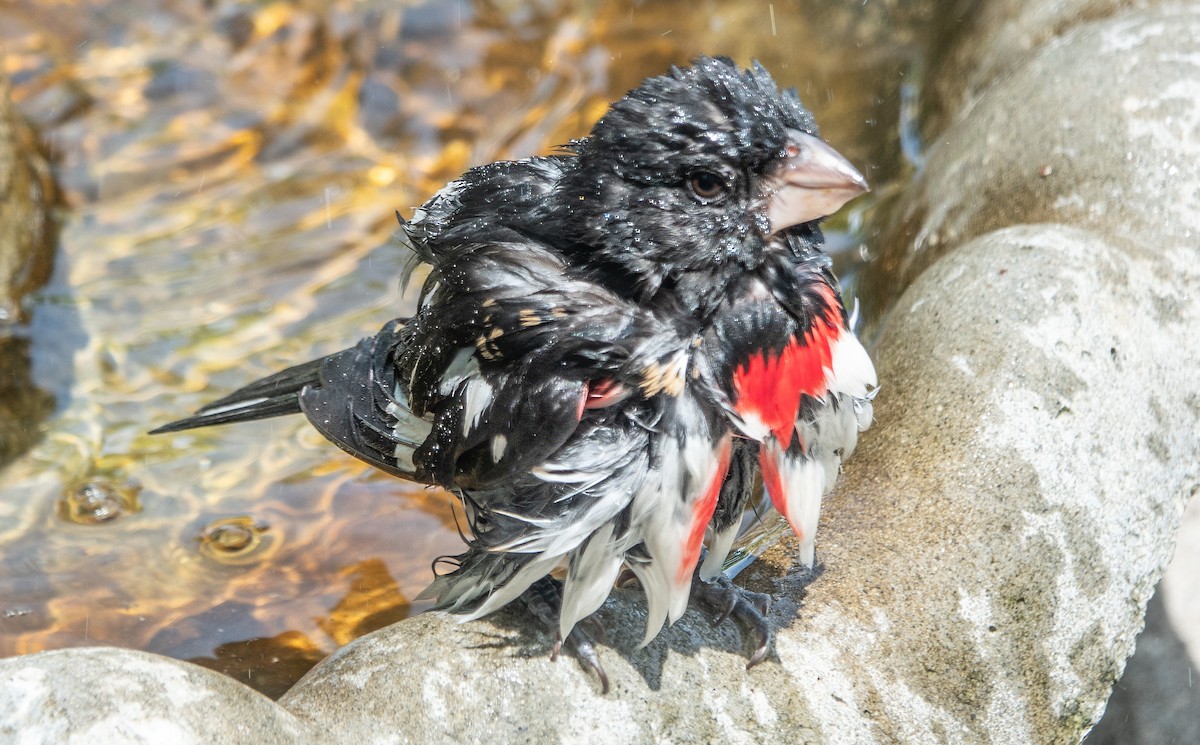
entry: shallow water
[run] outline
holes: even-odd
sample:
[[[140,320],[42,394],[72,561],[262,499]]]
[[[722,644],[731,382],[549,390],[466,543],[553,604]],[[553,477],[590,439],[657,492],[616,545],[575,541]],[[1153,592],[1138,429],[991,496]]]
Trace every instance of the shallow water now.
[[[424,609],[412,599],[429,580],[431,560],[460,546],[448,496],[378,474],[341,453],[296,418],[150,438],[145,432],[269,371],[342,348],[411,307],[396,282],[406,257],[395,239],[395,208],[407,215],[439,186],[473,164],[539,153],[584,133],[608,103],[645,77],[704,52],[763,61],[783,84],[797,86],[830,141],[864,170],[877,192],[829,224],[846,275],[873,251],[862,221],[909,174],[898,136],[902,88],[916,81],[922,9],[901,3],[631,2],[270,3],[266,2],[18,2],[0,5],[0,43],[18,107],[43,131],[67,199],[55,278],[31,306],[28,378],[57,405],[41,422],[42,440],[0,473],[0,656],[97,643],[143,649],[205,664],[277,696],[322,656],[364,633]]]

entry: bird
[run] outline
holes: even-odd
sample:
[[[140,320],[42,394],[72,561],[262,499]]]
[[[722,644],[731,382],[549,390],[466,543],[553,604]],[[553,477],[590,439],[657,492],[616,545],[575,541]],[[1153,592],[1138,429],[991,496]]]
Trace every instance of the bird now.
[[[759,62],[744,69],[727,57],[701,57],[647,80],[612,104],[587,135],[547,155],[475,166],[439,190],[400,225],[413,255],[404,282],[419,263],[429,266],[414,312],[345,350],[269,375],[154,431],[160,433],[301,413],[322,435],[355,457],[399,478],[444,487],[457,497],[469,529],[462,554],[444,558],[423,597],[469,621],[539,591],[557,607],[556,640],[573,639],[608,690],[607,678],[579,624],[600,608],[621,576],[631,574],[646,596],[645,645],[684,614],[694,588],[756,626],[761,640],[749,664],[762,660],[771,636],[763,599],[728,582],[720,572],[761,478],[767,497],[799,537],[800,565],[812,567],[820,504],[871,418],[877,373],[857,336],[823,245],[820,221],[869,188],[862,174],[819,136],[815,120],[794,89],[781,89]]]

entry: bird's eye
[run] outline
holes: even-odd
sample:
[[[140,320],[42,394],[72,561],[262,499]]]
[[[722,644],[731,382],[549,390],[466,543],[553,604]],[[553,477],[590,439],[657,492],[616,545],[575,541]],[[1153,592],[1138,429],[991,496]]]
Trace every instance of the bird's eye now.
[[[693,171],[689,177],[688,185],[692,192],[703,201],[709,202],[720,199],[726,193],[727,187],[722,177],[710,171],[704,170]]]

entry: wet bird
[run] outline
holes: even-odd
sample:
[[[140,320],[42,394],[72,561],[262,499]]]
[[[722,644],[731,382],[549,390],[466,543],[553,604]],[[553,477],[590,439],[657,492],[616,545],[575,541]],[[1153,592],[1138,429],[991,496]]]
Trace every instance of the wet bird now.
[[[817,223],[868,188],[861,174],[818,136],[816,124],[793,90],[780,90],[761,65],[745,71],[726,58],[704,58],[648,80],[615,103],[586,138],[572,142],[559,154],[475,167],[443,188],[401,225],[417,259],[430,267],[413,318],[394,320],[350,349],[276,373],[155,431],[163,432],[298,413],[344,451],[400,478],[446,487],[459,498],[471,532],[465,549],[425,591],[438,607],[477,619],[536,589],[557,604],[559,640],[572,639],[603,679],[603,670],[576,625],[600,607],[624,569],[636,577],[647,598],[646,644],[684,613],[693,588],[753,625],[761,635],[751,665],[765,655],[771,632],[762,605],[720,575],[760,472],[770,501],[799,536],[801,564],[811,566],[820,504],[870,418],[875,369],[853,332]]]

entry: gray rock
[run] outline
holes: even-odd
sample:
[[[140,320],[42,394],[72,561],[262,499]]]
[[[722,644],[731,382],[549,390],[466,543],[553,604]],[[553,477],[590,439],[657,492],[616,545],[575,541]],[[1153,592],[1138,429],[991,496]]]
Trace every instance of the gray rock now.
[[[782,624],[772,659],[747,674],[741,642],[729,627],[714,629],[694,611],[646,650],[602,650],[615,690],[599,697],[594,680],[571,661],[544,659],[549,638],[528,632],[513,612],[486,622],[459,624],[443,614],[428,614],[366,636],[322,663],[281,700],[282,710],[226,679],[186,665],[124,651],[63,651],[0,661],[0,695],[12,699],[31,678],[70,706],[9,705],[9,721],[54,732],[74,732],[113,701],[84,670],[95,663],[117,685],[130,676],[171,676],[165,685],[137,682],[125,690],[127,732],[141,736],[180,710],[196,738],[219,735],[233,712],[269,742],[319,732],[339,742],[710,741],[1074,741],[1097,720],[1139,629],[1145,603],[1170,553],[1170,539],[1186,497],[1195,487],[1200,388],[1188,342],[1200,329],[1200,306],[1183,301],[1165,318],[1161,298],[1184,296],[1198,268],[1139,256],[1094,234],[1065,228],[1025,225],[982,237],[946,258],[919,279],[900,302],[877,354],[887,385],[878,399],[879,420],[856,454],[828,508],[818,547],[823,572],[809,585],[794,574],[795,545],[782,544],[746,573],[749,586],[776,595],[775,620]],[[642,611],[636,593],[624,592],[604,609],[605,623],[616,640],[636,639]],[[199,688],[183,708],[174,691]],[[316,727],[304,731],[288,711]]]
[[[1167,559],[1183,501],[1195,486],[1200,386],[1190,373],[1197,359],[1170,353],[1200,328],[1200,308],[1193,302],[1166,323],[1154,311],[1154,294],[1179,293],[1198,279],[1195,267],[1174,267],[1178,283],[1163,285],[1160,266],[1081,230],[1032,226],[1001,231],[972,242],[923,275],[902,299],[878,355],[886,386],[878,399],[879,420],[853,459],[826,514],[819,543],[823,571],[801,600],[803,582],[793,576],[794,545],[780,546],[747,573],[750,587],[775,593],[780,630],[775,659],[745,674],[735,646],[691,617],[644,653],[604,656],[615,681],[613,695],[596,698],[593,683],[572,665],[514,656],[511,635],[430,616],[367,636],[318,667],[280,702],[324,721],[353,740],[384,741],[377,724],[390,720],[393,731],[437,733],[447,741],[679,741],[744,740],[1041,742],[1077,740],[1097,721],[1141,624],[1142,609]],[[638,604],[623,598],[606,612],[638,624]],[[626,639],[636,631],[618,624],[612,633]],[[393,706],[395,700],[421,701],[416,707]],[[454,701],[476,702],[456,713]]]
[[[1196,493],[1186,511],[1178,535],[1175,554],[1161,584],[1161,590],[1164,596],[1165,615],[1174,635],[1189,653],[1193,669],[1200,671],[1200,493]],[[1200,674],[1187,679],[1188,687],[1194,687],[1200,695]],[[1196,724],[1200,728],[1200,704],[1194,708]],[[1200,742],[1200,734],[1195,739]]]
[[[991,0],[974,4],[964,16],[937,64],[938,70],[931,82],[935,88],[937,105],[944,113],[961,115],[989,87],[1024,64],[1040,47],[1068,33],[1079,26],[1114,17],[1130,10],[1163,4],[1157,0]]]
[[[907,683],[973,724],[968,741],[1036,742],[1077,740],[1100,716],[1108,690],[1133,648],[1146,600],[1168,559],[1180,511],[1197,483],[1196,453],[1200,389],[1186,371],[1198,361],[1184,339],[1198,328],[1200,312],[1187,287],[1200,278],[1182,254],[1151,259],[1093,234],[1058,226],[1032,225],[987,234],[945,258],[920,277],[894,309],[879,352],[880,370],[904,389],[895,399],[880,393],[878,432],[865,440],[840,491],[854,500],[830,505],[827,526],[847,525],[847,537],[879,529],[891,549],[866,557],[861,538],[846,545],[848,565],[822,579],[861,587],[865,597],[910,594],[913,616],[894,614],[887,641],[896,670],[907,670]],[[1164,299],[1182,302],[1179,315],[1164,316],[1154,309]],[[835,529],[824,533],[824,554],[843,539]]]
[[[1184,516],[1177,538],[1175,555],[1147,608],[1145,627],[1138,638],[1135,654],[1130,658],[1125,673],[1117,683],[1102,720],[1088,737],[1088,745],[1135,743],[1142,745],[1166,745],[1200,742],[1200,496],[1194,496]]]
[[[93,648],[55,651],[0,660],[0,742],[79,744],[123,743],[151,745],[201,743],[298,743],[319,741],[296,718],[265,697],[223,675],[190,664],[147,653],[121,649]]]
[[[1200,670],[1192,661],[1164,606],[1162,586],[1148,604],[1145,628],[1138,639],[1136,652],[1130,659],[1124,674],[1115,687],[1101,722],[1088,736],[1087,745],[1124,745],[1131,742],[1140,745],[1165,745],[1200,742]]]

